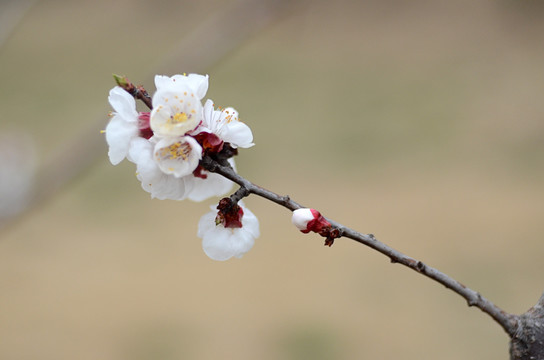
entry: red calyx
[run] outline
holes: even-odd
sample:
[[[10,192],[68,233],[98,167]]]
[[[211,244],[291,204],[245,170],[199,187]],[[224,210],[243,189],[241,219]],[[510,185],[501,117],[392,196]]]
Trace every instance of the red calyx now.
[[[310,232],[310,231],[322,234],[331,230],[331,225],[319,212],[319,211],[312,209],[310,209],[314,218],[314,219],[309,221],[307,225],[307,229],[305,230],[301,230],[301,232],[306,233]]]
[[[234,205],[230,198],[224,198],[219,201],[217,208],[219,210],[215,220],[217,224],[222,224],[226,228],[241,228],[242,226],[243,209],[235,203]]]
[[[203,179],[207,179],[207,174],[203,173],[204,169],[203,170],[202,166],[198,165],[196,169],[193,171],[193,175],[196,177]]]
[[[202,132],[193,136],[201,145],[203,148],[204,152],[209,153],[216,153],[220,152],[223,148],[224,143],[217,135],[210,133]]]
[[[138,118],[138,126],[140,134],[140,136],[146,139],[148,139],[152,137],[153,136],[153,132],[150,127],[150,113],[148,112],[140,112]]]

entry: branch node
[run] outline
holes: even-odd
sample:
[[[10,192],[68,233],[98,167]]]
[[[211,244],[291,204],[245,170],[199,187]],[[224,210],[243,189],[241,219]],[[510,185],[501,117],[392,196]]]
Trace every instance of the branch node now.
[[[324,245],[330,247],[334,244],[334,240],[342,236],[343,231],[340,229],[336,227],[330,227],[326,229],[325,229],[319,233],[321,236],[326,237],[326,239]]]
[[[467,300],[468,305],[469,307],[476,306],[482,301],[482,297],[480,293],[476,292],[476,298],[471,298]]]
[[[245,186],[241,186],[237,191],[230,196],[230,199],[234,206],[234,204],[236,204],[245,197],[249,196],[250,195],[250,191]]]

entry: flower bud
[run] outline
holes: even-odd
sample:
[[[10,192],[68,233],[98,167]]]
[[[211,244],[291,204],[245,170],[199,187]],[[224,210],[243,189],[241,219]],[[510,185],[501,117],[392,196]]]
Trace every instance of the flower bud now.
[[[308,227],[307,229],[308,222],[315,219],[314,210],[306,208],[302,208],[294,211],[293,210],[292,219],[292,223],[301,231],[306,233],[309,232]]]
[[[301,232],[306,233],[312,231],[317,233],[321,233],[324,229],[330,229],[331,225],[317,210],[313,209],[306,208],[302,208],[294,211],[292,217],[292,222]]]
[[[125,89],[129,84],[129,82],[126,76],[121,76],[114,74],[113,75],[114,79],[118,86],[119,86]]]

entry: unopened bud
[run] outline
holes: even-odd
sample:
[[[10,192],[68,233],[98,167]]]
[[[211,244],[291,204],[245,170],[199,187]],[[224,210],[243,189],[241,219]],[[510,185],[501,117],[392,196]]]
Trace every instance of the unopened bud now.
[[[118,86],[119,86],[125,89],[129,84],[129,82],[126,76],[121,76],[114,74],[113,75],[114,79]]]
[[[325,229],[330,229],[331,225],[317,210],[314,209],[303,208],[293,211],[292,222],[301,232],[306,233],[312,231],[317,233],[321,233]]]
[[[293,210],[292,219],[292,223],[301,231],[305,233],[309,232],[308,228],[307,226],[309,222],[315,219],[314,210],[306,208],[302,208],[294,211]]]

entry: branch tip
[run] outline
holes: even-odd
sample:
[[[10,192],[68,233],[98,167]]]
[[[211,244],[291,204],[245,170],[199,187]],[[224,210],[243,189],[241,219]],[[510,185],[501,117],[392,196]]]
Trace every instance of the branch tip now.
[[[135,99],[140,100],[150,109],[152,109],[152,100],[148,93],[142,85],[135,86],[132,82],[130,82],[126,76],[122,76],[114,74],[113,75],[116,84],[132,95]]]

